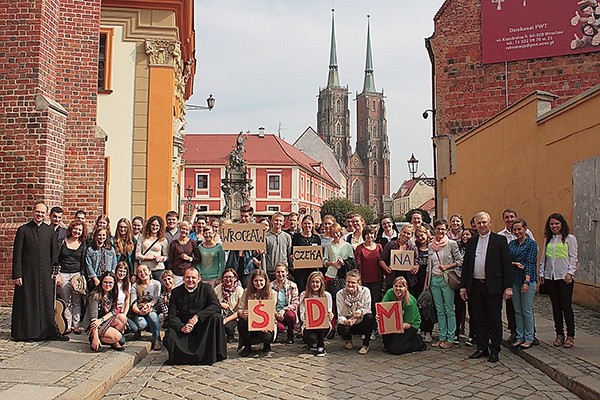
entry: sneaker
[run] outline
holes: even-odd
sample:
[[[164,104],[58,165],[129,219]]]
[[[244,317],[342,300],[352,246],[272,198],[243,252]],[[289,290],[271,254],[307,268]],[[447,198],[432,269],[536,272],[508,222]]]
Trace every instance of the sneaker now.
[[[358,352],[358,354],[362,355],[366,355],[367,354],[369,350],[369,346],[364,346],[364,344]]]
[[[370,336],[370,340],[372,341],[376,340],[379,335],[378,331],[376,330],[372,331],[372,332]]]
[[[293,333],[292,335],[288,335],[286,340],[285,343],[288,344],[294,344],[294,340]]]
[[[431,343],[433,339],[432,338],[431,333],[425,333],[423,341],[427,343]]]
[[[263,350],[262,348],[263,353],[268,353],[272,351],[271,346],[271,344],[269,343],[264,343],[263,346]]]
[[[352,349],[353,349],[353,344],[352,339],[349,339],[345,341],[345,349],[349,350]]]
[[[474,346],[474,343],[473,338],[469,338],[465,341],[465,345],[470,346]]]
[[[320,357],[322,357],[326,355],[326,352],[324,348],[320,347],[321,348],[317,348],[317,352],[316,352],[315,356]]]
[[[532,344],[535,345],[540,345],[540,343],[538,339],[536,338],[538,337],[534,337]]]

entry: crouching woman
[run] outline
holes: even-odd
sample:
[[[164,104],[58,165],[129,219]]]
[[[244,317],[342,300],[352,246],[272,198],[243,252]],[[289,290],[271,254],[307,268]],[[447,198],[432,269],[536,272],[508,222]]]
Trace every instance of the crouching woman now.
[[[397,333],[383,334],[382,338],[384,345],[384,351],[388,353],[397,355],[426,350],[427,346],[423,342],[418,332],[421,322],[421,318],[418,309],[418,305],[416,300],[408,291],[408,285],[406,279],[400,275],[393,282],[393,287],[388,290],[383,298],[382,302],[392,302],[399,301],[402,305],[403,324],[402,326],[403,332]],[[376,316],[377,321],[379,322],[379,316]]]
[[[88,300],[88,310],[90,321],[87,331],[89,338],[91,349],[95,351],[100,351],[102,347],[102,343],[110,345],[114,349],[119,351],[124,350],[125,339],[122,334],[126,326],[127,320],[125,315],[116,311],[118,295],[118,289],[116,285],[117,279],[113,272],[107,272],[100,277],[99,283],[90,294]]]

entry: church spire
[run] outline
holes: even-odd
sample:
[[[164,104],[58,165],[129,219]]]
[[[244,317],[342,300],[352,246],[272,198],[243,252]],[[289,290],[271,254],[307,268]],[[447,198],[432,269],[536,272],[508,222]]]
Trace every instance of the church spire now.
[[[367,42],[366,62],[363,92],[376,92],[375,85],[373,70],[372,55],[371,49],[370,28],[370,15],[367,15],[368,19]]]
[[[327,87],[340,87],[339,79],[337,62],[336,45],[335,33],[334,16],[334,9],[332,9],[332,21],[331,36],[330,57],[330,61],[328,79]]]

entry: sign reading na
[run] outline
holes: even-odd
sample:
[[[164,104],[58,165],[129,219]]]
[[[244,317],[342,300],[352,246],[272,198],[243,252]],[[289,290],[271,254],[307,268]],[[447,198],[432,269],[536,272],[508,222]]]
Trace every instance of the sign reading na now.
[[[248,327],[249,331],[274,331],[275,327],[275,304],[273,300],[248,300]]]
[[[326,329],[330,327],[330,322],[328,310],[327,297],[320,297],[318,298],[305,298],[306,318],[306,329]]]
[[[230,224],[225,224],[222,233],[222,246],[223,250],[265,250],[265,237],[266,229],[265,225],[257,223],[232,223]]]
[[[408,251],[407,250],[395,250],[391,250],[390,259],[390,269],[398,271],[410,271],[414,266],[414,251],[410,250]]]
[[[321,268],[323,265],[322,246],[294,246],[292,256],[293,254],[293,261],[294,269],[315,268]]]
[[[393,302],[386,302],[376,303],[376,313],[378,317],[378,327],[380,334],[400,333],[404,333],[403,325],[402,304],[398,301]]]

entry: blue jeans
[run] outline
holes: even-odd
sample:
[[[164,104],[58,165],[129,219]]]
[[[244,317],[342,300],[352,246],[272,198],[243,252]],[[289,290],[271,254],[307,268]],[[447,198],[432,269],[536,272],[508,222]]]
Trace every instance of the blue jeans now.
[[[513,285],[513,293],[512,300],[515,311],[516,327],[516,340],[520,341],[531,342],[534,340],[534,326],[533,303],[536,287],[536,283],[532,281],[527,293],[521,293],[522,285],[516,284]]]
[[[156,312],[153,311],[148,314],[144,316],[135,314],[132,319],[132,320],[137,327],[137,331],[142,331],[149,327],[149,330],[152,334],[152,341],[160,340],[160,324],[158,316]]]
[[[439,340],[444,341],[455,342],[456,326],[456,322],[454,302],[454,292],[446,282],[443,277],[436,277],[434,276],[431,278],[430,289],[437,311],[439,328]]]

